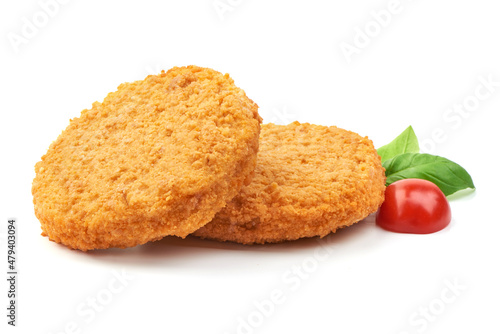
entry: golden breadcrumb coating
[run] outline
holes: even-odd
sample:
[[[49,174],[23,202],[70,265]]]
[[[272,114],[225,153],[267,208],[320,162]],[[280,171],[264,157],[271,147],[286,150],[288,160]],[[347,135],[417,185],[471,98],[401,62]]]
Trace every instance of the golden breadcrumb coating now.
[[[114,247],[130,247],[171,235],[184,237],[209,222],[222,207],[237,194],[244,182],[249,183],[255,167],[261,119],[257,112],[258,107],[228,76],[207,68],[189,66],[172,69],[136,82],[120,84],[117,91],[108,94],[102,103],[95,102],[90,110],[83,110],[79,118],[74,118],[35,166],[36,175],[32,187],[35,214],[40,221],[43,232],[51,240],[75,249],[86,250]]]
[[[323,236],[359,221],[377,210],[384,200],[385,176],[381,161],[371,141],[356,134],[333,126],[329,127],[295,122],[286,126],[267,124],[262,126],[260,138],[260,149],[254,178],[248,186],[244,186],[241,191],[211,222],[195,232],[195,236],[223,241],[231,241],[246,244],[273,242],[298,239],[304,237]]]

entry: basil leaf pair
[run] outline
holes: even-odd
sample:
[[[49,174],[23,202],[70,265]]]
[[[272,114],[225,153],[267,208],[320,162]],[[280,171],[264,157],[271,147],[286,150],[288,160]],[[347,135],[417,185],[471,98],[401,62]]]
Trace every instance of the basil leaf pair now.
[[[437,185],[446,196],[448,196],[460,190],[470,188],[475,189],[473,182],[471,177],[465,169],[459,165],[443,157],[429,154],[423,154],[419,153],[419,147],[417,138],[411,126],[390,143],[382,147],[377,150],[382,159],[382,164],[386,171],[386,185],[402,179],[416,178],[430,181]]]

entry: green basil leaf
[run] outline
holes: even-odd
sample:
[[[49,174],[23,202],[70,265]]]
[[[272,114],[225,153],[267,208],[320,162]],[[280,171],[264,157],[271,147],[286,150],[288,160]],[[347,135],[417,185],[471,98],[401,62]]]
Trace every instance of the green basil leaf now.
[[[381,157],[383,162],[387,160],[391,159],[400,154],[407,153],[417,153],[420,151],[418,141],[412,126],[410,126],[405,130],[397,137],[391,142],[381,147],[377,151]]]
[[[472,179],[465,169],[459,165],[443,157],[428,154],[412,153],[404,153],[384,162],[383,166],[386,170],[386,186],[398,180],[412,178],[424,179],[435,183],[443,192],[447,196],[452,194],[460,190],[470,188],[475,189]]]

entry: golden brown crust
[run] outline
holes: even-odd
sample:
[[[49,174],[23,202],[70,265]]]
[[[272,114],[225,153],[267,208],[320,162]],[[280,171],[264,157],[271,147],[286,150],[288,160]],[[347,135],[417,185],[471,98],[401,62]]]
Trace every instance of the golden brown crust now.
[[[184,237],[205,224],[230,200],[236,195],[244,182],[248,182],[255,166],[261,120],[257,112],[258,106],[238,88],[230,77],[210,69],[188,66],[169,70],[158,75],[150,75],[145,80],[122,84],[101,103],[95,102],[90,110],[83,110],[80,117],[72,120],[67,128],[50,146],[49,150],[35,166],[36,176],[33,182],[32,190],[35,213],[40,221],[44,235],[71,248],[85,250],[114,247],[130,247],[169,235]]]
[[[285,241],[298,239],[303,237],[324,236],[341,228],[355,223],[376,211],[384,200],[385,174],[379,157],[370,140],[352,132],[335,127],[329,127],[295,122],[286,126],[267,124],[262,126],[260,138],[260,149],[254,178],[249,186],[244,186],[239,194],[222,210],[216,215],[213,221],[196,231],[194,235],[204,238],[248,244]]]

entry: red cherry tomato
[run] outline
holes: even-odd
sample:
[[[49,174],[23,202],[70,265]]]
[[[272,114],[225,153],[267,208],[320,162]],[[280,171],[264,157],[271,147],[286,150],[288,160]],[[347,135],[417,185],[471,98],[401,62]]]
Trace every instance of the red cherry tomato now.
[[[426,234],[439,231],[446,227],[451,221],[451,212],[449,204],[443,192],[433,183],[429,181],[420,179],[405,179],[394,182],[387,187],[385,193],[385,200],[376,216],[376,223],[383,228],[390,231],[403,233]]]

